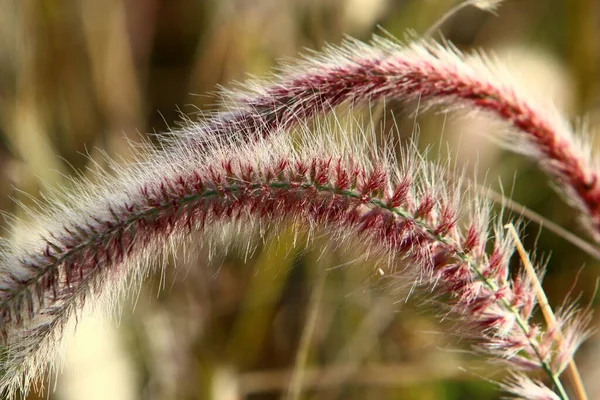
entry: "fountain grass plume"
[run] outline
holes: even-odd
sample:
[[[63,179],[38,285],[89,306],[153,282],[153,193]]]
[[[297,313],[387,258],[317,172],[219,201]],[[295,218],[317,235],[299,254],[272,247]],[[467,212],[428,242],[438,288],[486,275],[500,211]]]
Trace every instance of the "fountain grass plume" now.
[[[195,142],[209,141],[225,136],[248,140],[283,131],[316,116],[326,114],[342,103],[358,104],[380,99],[419,100],[423,105],[440,106],[444,109],[466,108],[485,112],[505,123],[506,130],[486,133],[504,143],[507,149],[526,154],[535,160],[556,184],[566,201],[579,209],[581,225],[589,231],[596,241],[600,242],[600,166],[583,135],[577,134],[561,113],[543,99],[535,99],[520,85],[516,84],[501,64],[484,53],[464,54],[450,44],[442,44],[426,39],[409,40],[404,44],[380,37],[375,37],[369,44],[349,38],[340,46],[328,46],[321,52],[310,53],[300,61],[293,61],[281,66],[270,78],[245,81],[236,89],[223,89],[220,95],[225,110],[204,119],[201,123],[192,123],[176,135]],[[497,2],[479,2],[484,5]]]
[[[367,141],[352,126],[335,135],[331,125],[318,123],[310,127],[303,125],[293,133],[282,131],[244,144],[226,137],[210,143],[200,140],[194,147],[183,141],[163,149],[137,148],[138,160],[124,167],[112,162],[110,172],[99,172],[94,183],[84,179],[75,191],[54,197],[42,210],[32,211],[36,227],[18,223],[19,235],[4,240],[0,255],[0,328],[3,338],[0,387],[7,396],[29,391],[30,385],[52,361],[65,324],[87,302],[115,301],[122,295],[134,293],[145,276],[156,267],[156,259],[175,244],[198,248],[197,231],[209,242],[226,226],[278,230],[278,225],[292,226],[299,231],[325,230],[332,242],[366,246],[366,251],[387,261],[395,279],[420,289],[421,294],[447,305],[447,318],[456,321],[455,335],[471,339],[476,349],[489,358],[505,362],[511,371],[543,370],[557,393],[535,383],[522,384],[522,397],[529,398],[531,389],[544,390],[562,399],[567,398],[558,377],[585,336],[585,314],[571,312],[557,318],[565,341],[558,342],[556,333],[530,321],[536,302],[532,280],[525,273],[511,274],[507,266],[514,248],[501,223],[490,220],[489,206],[453,179],[449,182],[447,170],[426,161],[413,147],[394,157],[391,150],[370,149]],[[512,389],[524,377],[505,386]],[[189,135],[204,135],[201,131]]]

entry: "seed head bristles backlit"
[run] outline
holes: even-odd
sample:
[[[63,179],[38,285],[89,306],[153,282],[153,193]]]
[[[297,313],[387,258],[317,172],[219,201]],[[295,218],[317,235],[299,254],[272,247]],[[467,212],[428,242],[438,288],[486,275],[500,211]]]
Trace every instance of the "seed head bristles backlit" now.
[[[600,170],[597,160],[591,156],[591,147],[574,134],[572,127],[555,108],[539,99],[534,100],[525,93],[521,85],[514,84],[502,66],[483,54],[473,54],[466,56],[449,44],[444,46],[429,40],[412,41],[402,45],[387,39],[376,36],[369,45],[350,38],[340,47],[329,46],[321,53],[312,53],[303,60],[283,67],[271,79],[248,81],[237,90],[223,90],[222,97],[227,111],[217,113],[198,124],[192,123],[180,133],[191,142],[212,141],[215,137],[232,136],[246,140],[285,130],[300,122],[325,113],[345,102],[358,103],[385,98],[412,100],[419,99],[423,104],[440,105],[450,109],[464,106],[487,112],[505,122],[510,129],[496,134],[510,150],[527,154],[536,160],[557,184],[567,201],[579,209],[583,226],[589,230],[596,241],[600,241]]]
[[[519,398],[523,398],[523,393],[527,393],[529,400],[562,400],[559,396],[548,387],[541,382],[532,379],[522,374],[515,373],[500,386],[504,391]]]
[[[468,3],[468,4],[481,9],[481,10],[493,12],[496,11],[504,0],[469,0],[464,3]]]
[[[200,246],[187,240],[192,232],[203,232],[208,240],[225,225],[243,224],[244,228],[290,226],[305,230],[325,229],[331,241],[366,245],[369,253],[404,264],[395,279],[410,280],[427,296],[437,298],[449,305],[448,315],[457,321],[456,335],[473,339],[477,349],[487,356],[503,360],[514,371],[543,368],[554,386],[559,387],[558,375],[579,344],[581,324],[575,312],[570,323],[558,322],[570,346],[562,346],[551,333],[529,321],[536,301],[532,282],[524,273],[511,280],[508,265],[513,249],[500,224],[489,221],[488,206],[460,186],[446,181],[447,172],[427,162],[413,149],[402,153],[396,162],[390,151],[370,152],[353,131],[343,130],[336,138],[328,124],[243,144],[227,142],[190,146],[183,142],[164,151],[146,150],[143,159],[127,167],[113,166],[113,174],[101,173],[96,184],[83,181],[75,195],[53,202],[36,220],[40,222],[19,239],[7,239],[0,254],[0,324],[4,345],[0,368],[0,386],[8,396],[25,390],[52,359],[65,322],[82,307],[82,303],[108,297],[114,302],[120,291],[131,294],[150,270],[160,251],[167,251],[173,242]],[[490,223],[495,234],[490,236]]]

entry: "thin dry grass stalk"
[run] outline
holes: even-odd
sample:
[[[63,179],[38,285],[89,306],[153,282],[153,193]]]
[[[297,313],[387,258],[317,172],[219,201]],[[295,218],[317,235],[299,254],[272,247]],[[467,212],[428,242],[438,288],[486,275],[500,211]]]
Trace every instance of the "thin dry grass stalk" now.
[[[530,322],[536,301],[533,281],[525,274],[509,275],[508,264],[513,248],[501,225],[490,221],[487,205],[464,190],[460,183],[447,183],[445,170],[423,161],[413,148],[396,159],[386,152],[369,154],[365,147],[351,139],[356,133],[345,131],[340,141],[333,140],[331,130],[325,126],[301,132],[303,147],[284,134],[244,145],[228,141],[202,146],[175,145],[166,151],[145,150],[143,160],[127,167],[116,167],[112,174],[100,173],[98,183],[83,182],[76,194],[67,195],[67,201],[53,201],[42,214],[35,214],[40,226],[26,229],[21,238],[8,238],[0,255],[0,318],[4,345],[1,368],[0,386],[8,396],[29,389],[29,385],[52,359],[65,322],[78,310],[86,299],[115,298],[114,291],[131,292],[155,263],[158,254],[178,242],[195,248],[201,244],[189,242],[191,232],[204,232],[207,240],[227,223],[247,228],[293,224],[298,229],[326,229],[335,243],[366,243],[368,252],[390,262],[390,268],[401,263],[396,280],[423,289],[421,293],[447,306],[447,315],[456,321],[455,334],[472,339],[476,349],[490,358],[505,361],[512,372],[542,368],[558,393],[519,376],[505,388],[523,387],[517,394],[525,398],[566,399],[558,377],[585,336],[585,317],[571,311],[557,317],[564,340],[559,341],[555,333]],[[532,387],[544,396],[533,397]]]
[[[418,100],[430,105],[441,105],[449,109],[467,107],[487,112],[505,122],[508,130],[494,134],[511,150],[524,153],[535,159],[557,184],[567,201],[579,209],[581,223],[592,235],[596,241],[600,241],[600,171],[597,160],[591,155],[591,147],[577,136],[568,122],[552,105],[540,106],[540,99],[533,100],[520,85],[515,85],[504,69],[484,54],[465,55],[450,45],[443,46],[430,40],[418,40],[402,44],[376,36],[370,45],[349,38],[341,47],[329,46],[321,53],[310,54],[304,60],[281,68],[280,72],[267,81],[246,82],[239,90],[222,91],[224,105],[231,111],[217,113],[199,125],[194,124],[180,132],[185,138],[190,130],[203,134],[191,136],[193,141],[210,141],[217,137],[235,137],[247,140],[284,130],[318,115],[327,113],[344,102],[355,104],[386,98],[406,100]]]

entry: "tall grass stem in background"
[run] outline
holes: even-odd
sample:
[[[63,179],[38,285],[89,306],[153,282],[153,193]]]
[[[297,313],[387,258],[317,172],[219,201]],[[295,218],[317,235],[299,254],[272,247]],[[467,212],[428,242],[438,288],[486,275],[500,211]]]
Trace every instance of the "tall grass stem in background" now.
[[[562,344],[565,340],[564,336],[560,330],[559,324],[553,311],[549,304],[548,299],[543,289],[528,255],[519,238],[518,233],[513,224],[508,224],[505,226],[514,239],[516,247],[522,262],[524,269],[532,281],[535,290],[538,303],[543,315],[549,329],[555,330],[555,335],[558,341]],[[568,364],[567,369],[567,373],[572,384],[578,399],[587,399],[587,395],[578,369],[574,361],[571,359]]]

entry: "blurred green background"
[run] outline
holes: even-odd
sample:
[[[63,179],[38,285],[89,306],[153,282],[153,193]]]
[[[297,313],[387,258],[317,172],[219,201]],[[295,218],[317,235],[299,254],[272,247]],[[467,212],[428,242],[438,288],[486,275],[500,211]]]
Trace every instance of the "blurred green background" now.
[[[79,322],[76,337],[67,334],[64,372],[45,381],[52,399],[212,399],[216,400],[296,398],[315,399],[495,399],[501,396],[488,380],[501,379],[502,369],[469,353],[468,346],[447,333],[451,326],[439,324],[436,312],[418,301],[401,301],[394,281],[376,278],[375,266],[351,264],[352,256],[320,240],[307,247],[293,241],[293,233],[283,231],[276,240],[257,241],[257,249],[248,256],[242,243],[225,256],[208,260],[202,251],[188,259],[170,260],[165,274],[149,278],[140,293],[124,306],[118,324],[91,310]],[[103,152],[126,159],[130,158],[126,137],[136,142],[148,132],[166,132],[177,125],[181,114],[213,109],[215,86],[243,80],[250,74],[264,76],[282,58],[296,57],[303,48],[318,49],[325,43],[340,43],[345,34],[366,40],[381,27],[401,39],[409,29],[421,35],[456,3],[450,0],[0,0],[0,210],[24,216],[11,198],[29,204],[28,194],[38,197],[45,186],[70,185],[66,177],[89,166],[89,156],[101,162]],[[494,15],[469,7],[442,25],[441,32],[461,49],[490,49],[532,92],[551,100],[575,122],[580,115],[593,133],[600,120],[600,4],[597,0],[508,0]],[[574,212],[549,187],[547,180],[529,161],[506,152],[485,139],[486,130],[492,129],[485,117],[456,118],[461,112],[440,115],[433,110],[417,117],[422,145],[450,142],[459,159],[477,163],[478,176],[497,188],[500,181],[510,196],[552,220],[586,237],[577,225]],[[525,246],[541,255],[552,255],[544,285],[553,304],[559,304],[568,293],[596,309],[595,286],[600,274],[600,263],[563,239],[531,223],[526,228]],[[579,354],[578,362],[592,398],[600,398],[600,343],[595,335]],[[402,134],[409,137],[414,127],[416,105],[390,101],[386,106],[396,116]]]

